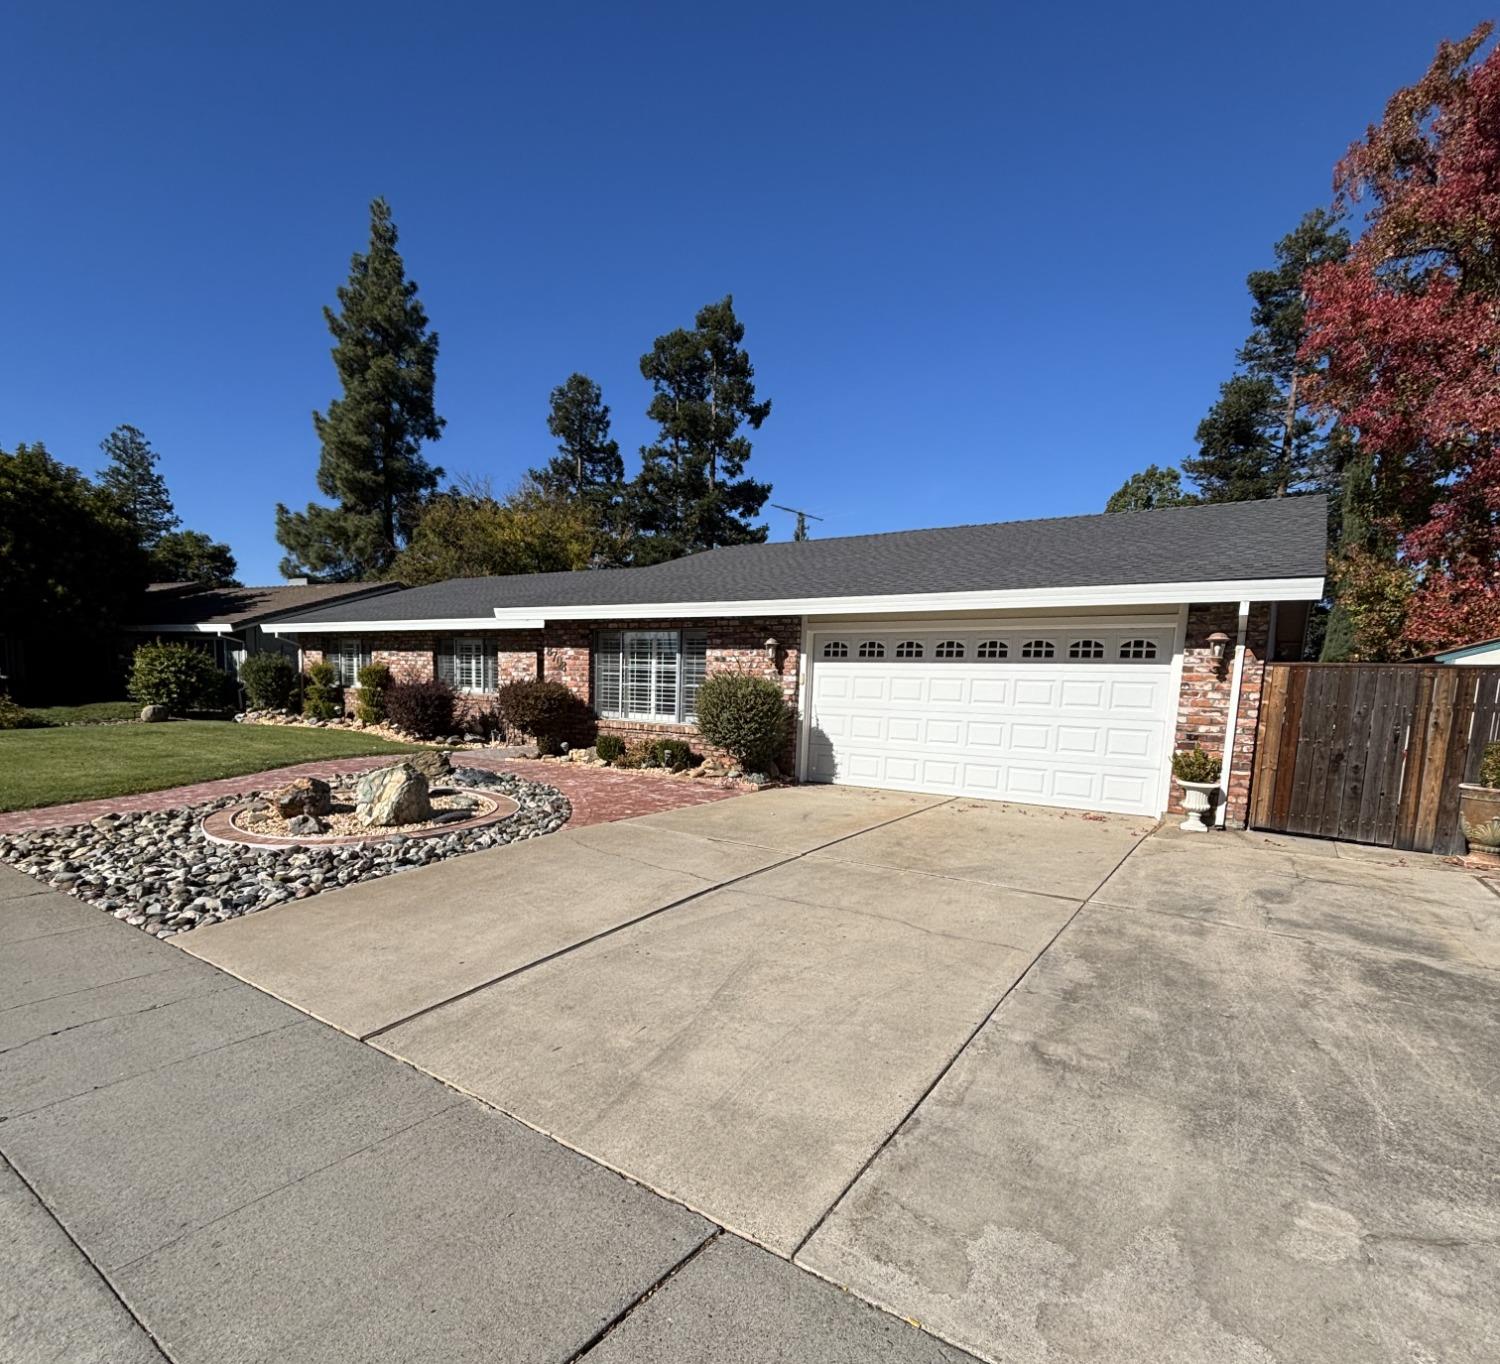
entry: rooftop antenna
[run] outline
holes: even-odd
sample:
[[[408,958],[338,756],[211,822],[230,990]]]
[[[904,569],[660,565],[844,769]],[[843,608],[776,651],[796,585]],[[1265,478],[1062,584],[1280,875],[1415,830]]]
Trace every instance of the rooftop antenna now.
[[[807,523],[809,519],[821,522],[824,518],[805,511],[778,504],[769,504],[775,509],[794,514],[797,518],[793,539],[797,542],[805,541],[809,539]]]

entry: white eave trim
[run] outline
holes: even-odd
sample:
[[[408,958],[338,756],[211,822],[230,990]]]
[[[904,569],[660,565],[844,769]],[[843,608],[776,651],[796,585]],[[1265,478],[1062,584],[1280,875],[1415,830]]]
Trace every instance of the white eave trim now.
[[[613,605],[572,605],[529,609],[525,618],[530,623],[541,608],[547,620],[599,620],[778,615],[851,615],[1049,608],[1086,609],[1099,606],[1179,605],[1184,602],[1319,600],[1323,594],[1323,577],[1115,585],[1061,588],[848,597],[831,597],[715,602],[637,603]],[[522,612],[495,608],[495,618],[507,626],[520,627]]]
[[[403,620],[338,621],[282,623],[265,623],[261,628],[268,633],[275,635],[361,634],[448,631],[493,631],[499,629],[542,629],[546,622],[545,618],[533,615],[500,619],[498,610],[494,616],[473,618],[430,618]]]
[[[228,634],[241,627],[220,623],[175,623],[165,624],[130,625],[125,629],[131,633],[191,633]]]
[[[1320,600],[1325,582],[1322,577],[1247,580],[1195,581],[1038,589],[728,601],[564,605],[510,609],[495,607],[492,616],[479,618],[270,623],[261,628],[276,635],[447,631],[451,630],[540,629],[549,621],[684,619],[778,615],[840,616],[1050,608],[1081,610],[1102,606],[1178,606],[1183,603],[1242,601]]]

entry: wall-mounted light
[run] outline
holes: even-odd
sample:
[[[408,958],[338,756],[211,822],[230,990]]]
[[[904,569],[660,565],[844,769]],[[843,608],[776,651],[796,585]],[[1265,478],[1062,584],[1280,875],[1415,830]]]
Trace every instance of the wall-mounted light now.
[[[1207,641],[1212,659],[1221,669],[1226,657],[1227,647],[1229,643],[1229,636],[1221,631],[1215,631],[1209,635]]]
[[[773,637],[765,640],[763,647],[771,666],[779,671],[780,666],[778,658],[778,653],[780,646],[779,641]]]

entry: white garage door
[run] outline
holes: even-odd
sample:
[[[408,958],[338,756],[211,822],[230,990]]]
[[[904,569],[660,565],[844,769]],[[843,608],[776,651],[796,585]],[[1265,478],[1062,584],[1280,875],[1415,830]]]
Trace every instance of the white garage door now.
[[[1143,814],[1159,814],[1173,711],[1170,683],[1175,623],[1128,627],[1083,621],[1060,627],[975,628],[969,624],[908,630],[818,630],[810,640],[808,775],[810,780]]]

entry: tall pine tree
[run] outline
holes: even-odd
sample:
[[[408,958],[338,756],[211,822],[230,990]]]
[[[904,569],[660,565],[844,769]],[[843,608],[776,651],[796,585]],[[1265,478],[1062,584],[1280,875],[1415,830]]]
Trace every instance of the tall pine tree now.
[[[435,411],[434,394],[438,342],[397,249],[397,230],[385,199],[372,201],[369,251],[353,255],[349,281],[338,289],[339,310],[323,309],[335,343],[332,353],[344,393],[313,419],[322,448],[316,484],[336,505],[309,504],[301,513],[277,505],[276,537],[288,552],[281,565],[282,574],[339,582],[380,575],[409,537],[426,495],[436,487],[443,472],[423,459],[422,442],[439,440],[444,422]]]
[[[752,524],[770,495],[771,487],[744,474],[753,447],[741,428],[759,429],[772,408],[770,401],[756,401],[753,366],[742,345],[745,329],[734,313],[732,295],[697,312],[693,330],[678,329],[659,337],[641,361],[641,371],[656,392],[646,412],[661,428],[656,442],[641,449],[642,467],[631,487],[629,501],[638,535],[633,548],[636,563],[654,563],[709,548],[766,541],[767,527]]]
[[[132,425],[121,424],[107,436],[100,446],[108,461],[99,476],[99,486],[116,507],[119,515],[134,533],[138,547],[149,550],[167,533],[180,524],[163,476],[156,469],[159,458],[144,433]]]
[[[1346,257],[1350,238],[1332,214],[1315,209],[1275,245],[1275,267],[1250,273],[1246,281],[1252,300],[1252,333],[1238,354],[1241,371],[1222,385],[1219,398],[1197,429],[1198,454],[1182,460],[1183,469],[1210,502],[1248,500],[1337,485],[1337,453],[1345,448],[1341,442],[1329,443],[1329,430],[1310,415],[1309,363],[1298,356],[1306,332],[1303,278],[1308,269]]]
[[[600,386],[586,375],[575,373],[551,391],[548,428],[557,439],[557,454],[543,467],[528,472],[537,490],[547,498],[573,503],[599,530],[599,567],[622,563],[629,534],[624,505],[624,465],[617,442],[610,437],[610,409],[603,401]]]

